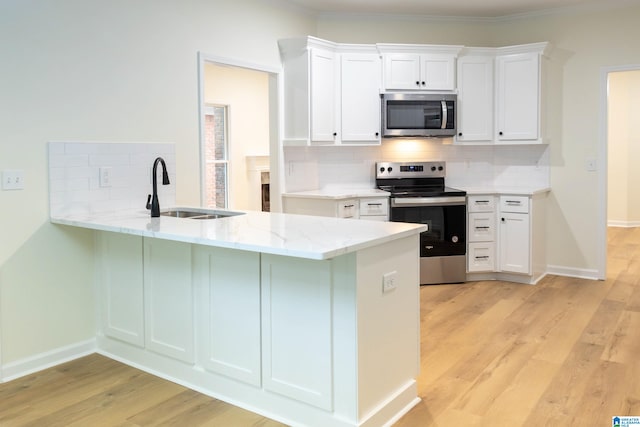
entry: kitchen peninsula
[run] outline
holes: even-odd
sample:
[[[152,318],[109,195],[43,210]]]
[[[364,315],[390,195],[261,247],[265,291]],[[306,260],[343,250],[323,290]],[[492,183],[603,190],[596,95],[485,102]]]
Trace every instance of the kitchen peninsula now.
[[[236,405],[292,425],[319,426],[380,426],[392,423],[418,402],[416,383],[419,364],[418,236],[424,225],[258,212],[207,220],[168,217],[150,218],[143,210],[103,214],[61,214],[50,217],[53,223],[95,230],[99,324],[96,351]]]

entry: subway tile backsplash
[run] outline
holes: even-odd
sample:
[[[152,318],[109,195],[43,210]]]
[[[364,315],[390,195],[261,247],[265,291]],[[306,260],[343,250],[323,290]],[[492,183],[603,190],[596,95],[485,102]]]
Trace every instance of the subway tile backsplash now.
[[[145,211],[147,195],[152,192],[152,181],[151,168],[156,157],[162,157],[166,163],[171,183],[167,186],[161,186],[161,172],[158,171],[158,192],[161,205],[166,207],[175,205],[176,162],[175,155],[175,145],[166,143],[104,143],[82,142],[49,142],[49,184],[50,216],[58,216],[71,214],[110,213],[125,210],[134,210]],[[100,186],[100,170],[103,166],[110,168],[110,186]]]
[[[341,186],[374,188],[375,184],[375,161],[443,160],[447,162],[446,184],[453,187],[548,187],[550,183],[549,177],[550,167],[549,150],[547,145],[456,145],[437,140],[390,139],[383,141],[382,146],[358,147],[284,147],[286,192],[302,191]]]

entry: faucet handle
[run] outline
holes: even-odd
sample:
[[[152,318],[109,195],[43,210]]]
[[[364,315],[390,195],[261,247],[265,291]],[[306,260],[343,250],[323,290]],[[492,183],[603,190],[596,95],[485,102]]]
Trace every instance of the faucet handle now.
[[[146,209],[149,210],[151,209],[151,199],[152,197],[149,193],[146,204]]]

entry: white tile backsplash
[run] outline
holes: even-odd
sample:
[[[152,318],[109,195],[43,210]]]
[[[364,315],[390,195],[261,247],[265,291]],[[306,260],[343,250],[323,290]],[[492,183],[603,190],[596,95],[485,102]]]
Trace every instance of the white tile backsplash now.
[[[452,187],[498,187],[503,186],[546,187],[550,185],[549,175],[550,171],[549,150],[548,145],[454,145],[448,140],[431,139],[427,140],[399,139],[383,140],[382,146],[352,147],[284,147],[286,192],[322,189],[336,187],[373,188],[375,184],[375,161],[402,161],[435,160],[447,162],[446,184]]]
[[[162,143],[103,143],[81,142],[49,142],[49,192],[51,217],[69,214],[96,213],[107,213],[125,210],[137,210],[144,211],[148,194],[152,193],[152,182],[151,171],[155,158],[162,157],[166,163],[171,184],[167,186],[161,185],[161,171],[158,171],[158,191],[161,207],[175,206],[176,162],[174,144]],[[99,187],[99,167],[111,167],[111,187]]]

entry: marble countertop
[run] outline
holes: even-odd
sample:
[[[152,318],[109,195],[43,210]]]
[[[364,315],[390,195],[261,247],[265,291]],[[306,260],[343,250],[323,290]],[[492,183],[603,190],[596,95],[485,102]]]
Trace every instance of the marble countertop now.
[[[288,214],[247,211],[240,215],[216,219],[203,220],[162,216],[158,218],[151,218],[148,211],[127,211],[114,213],[62,215],[50,218],[53,223],[104,231],[115,232],[203,245],[227,248],[319,260],[323,260],[382,244],[386,242],[416,234],[426,230],[425,225],[394,222],[384,222]],[[199,208],[192,208],[207,212],[211,211]]]
[[[336,199],[336,200],[352,198],[388,197],[391,193],[374,188],[327,188],[325,189],[321,189],[306,191],[284,193],[283,197],[311,198],[318,199]]]
[[[551,191],[551,187],[525,187],[515,186],[513,187],[505,186],[475,187],[456,186],[456,188],[466,191],[468,196],[471,196],[481,194],[513,195],[532,196],[539,194],[543,194]]]

